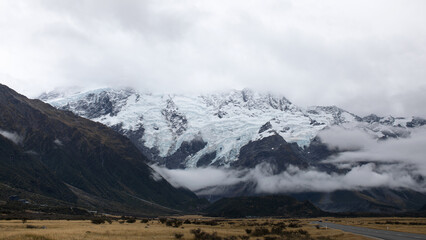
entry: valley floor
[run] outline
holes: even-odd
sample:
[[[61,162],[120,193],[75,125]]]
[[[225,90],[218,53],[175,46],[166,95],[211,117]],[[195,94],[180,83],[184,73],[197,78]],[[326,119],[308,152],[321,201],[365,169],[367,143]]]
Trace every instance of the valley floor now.
[[[326,219],[229,219],[207,218],[196,216],[186,216],[177,218],[159,219],[152,219],[145,223],[138,219],[135,223],[128,223],[121,220],[115,220],[111,223],[95,224],[88,220],[81,221],[73,220],[29,220],[25,222],[18,220],[0,220],[0,239],[10,240],[21,239],[29,240],[84,239],[196,239],[193,230],[200,229],[198,233],[199,239],[207,239],[208,235],[212,236],[215,231],[220,239],[263,239],[267,240],[278,239],[316,239],[320,240],[335,239],[362,240],[369,238],[332,229],[319,228],[310,222]],[[426,218],[327,218],[326,221],[347,225],[414,233],[426,234]],[[173,227],[177,221],[183,224],[177,227]],[[269,233],[265,232],[261,229],[267,229]]]
[[[14,240],[19,239],[33,240],[66,239],[147,239],[179,239],[227,239],[231,240],[244,239],[264,239],[268,240],[279,239],[316,239],[321,240],[334,239],[365,240],[369,238],[332,229],[317,228],[317,226],[309,223],[320,220],[318,219],[229,219],[207,218],[196,216],[185,216],[174,219],[170,216],[167,220],[163,219],[153,219],[144,224],[140,219],[133,223],[128,223],[121,220],[113,220],[111,224],[107,222],[103,224],[94,224],[88,220],[83,221],[71,220],[29,220],[24,223],[20,220],[4,220],[0,221],[0,239]],[[376,222],[384,222],[388,219],[369,218],[351,219],[340,219],[334,218],[326,220],[342,223],[376,227],[383,227],[370,224]],[[424,228],[424,225],[404,225],[404,228],[398,228],[402,231],[408,231],[421,232],[420,228]],[[425,223],[426,219],[398,219],[397,221]],[[173,227],[177,221],[183,224],[177,227]],[[213,236],[214,231],[219,238],[207,238]],[[195,229],[200,229],[199,233],[193,234]],[[200,238],[195,238],[196,234]]]

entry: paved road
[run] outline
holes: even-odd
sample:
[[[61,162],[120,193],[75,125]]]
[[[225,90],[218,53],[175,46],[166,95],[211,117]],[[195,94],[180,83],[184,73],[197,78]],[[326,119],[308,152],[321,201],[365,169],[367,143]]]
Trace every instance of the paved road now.
[[[422,234],[407,233],[391,231],[373,229],[361,227],[357,227],[338,224],[327,222],[313,222],[313,224],[317,224],[321,226],[330,228],[337,229],[344,231],[361,235],[375,239],[392,240],[426,240],[426,235]]]

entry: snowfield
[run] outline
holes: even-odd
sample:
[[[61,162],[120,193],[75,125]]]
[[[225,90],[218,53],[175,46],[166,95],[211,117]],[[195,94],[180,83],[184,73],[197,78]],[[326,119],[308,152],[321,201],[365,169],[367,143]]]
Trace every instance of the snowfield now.
[[[146,148],[157,149],[159,157],[166,157],[176,152],[184,142],[189,142],[196,139],[206,142],[206,146],[194,154],[187,157],[185,164],[187,168],[196,167],[199,159],[207,154],[217,153],[211,163],[219,162],[226,166],[231,162],[238,159],[239,149],[251,141],[255,141],[274,134],[279,134],[288,142],[294,142],[303,148],[309,145],[321,130],[331,126],[338,125],[344,128],[360,128],[377,138],[390,137],[404,137],[410,134],[407,123],[413,119],[386,117],[379,117],[372,115],[362,118],[335,106],[327,107],[314,106],[306,109],[298,107],[282,96],[260,93],[245,89],[241,91],[234,90],[226,92],[202,95],[161,94],[143,93],[130,89],[118,89],[105,88],[77,93],[64,93],[54,92],[43,94],[40,99],[58,108],[72,111],[79,115],[104,124],[111,127],[116,126],[129,132],[137,131],[143,128],[143,136],[139,140]]]

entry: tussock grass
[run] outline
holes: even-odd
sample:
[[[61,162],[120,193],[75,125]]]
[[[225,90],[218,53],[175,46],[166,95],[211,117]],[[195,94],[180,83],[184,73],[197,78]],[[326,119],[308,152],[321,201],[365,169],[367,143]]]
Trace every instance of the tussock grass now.
[[[295,220],[285,219],[230,219],[206,218],[199,216],[184,216],[182,217],[168,217],[161,223],[159,219],[151,219],[147,222],[143,221],[138,221],[131,223],[114,221],[110,224],[94,224],[89,220],[73,220],[69,221],[63,220],[29,220],[24,224],[18,220],[13,220],[9,221],[5,220],[0,221],[0,240],[16,240],[20,239],[29,240],[68,240],[91,239],[97,240],[104,239],[125,239],[129,240],[138,239],[181,239],[192,240],[195,236],[192,232],[197,229],[209,236],[213,239],[242,239],[246,240],[265,239],[302,239],[288,237],[302,237],[309,236],[309,239],[320,240],[335,240],[339,239],[356,240],[367,240],[368,238],[343,232],[338,230],[328,229],[318,229],[313,225],[309,223],[316,219],[299,219]],[[257,229],[268,229],[262,232],[266,235],[260,236],[254,236],[253,234]],[[365,222],[385,221],[387,220],[366,219]],[[293,228],[288,228],[289,224],[297,222],[298,226]],[[175,222],[183,223],[178,227],[173,226]],[[412,226],[423,227],[420,225],[400,225],[403,226]],[[34,228],[27,228],[27,224],[36,227]],[[168,226],[167,221],[172,222],[171,226]],[[412,218],[407,222],[415,222]]]

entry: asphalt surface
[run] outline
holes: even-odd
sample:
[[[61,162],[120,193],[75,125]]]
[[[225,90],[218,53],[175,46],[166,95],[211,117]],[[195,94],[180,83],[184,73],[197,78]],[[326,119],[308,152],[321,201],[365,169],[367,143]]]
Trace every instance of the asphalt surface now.
[[[338,224],[327,222],[312,222],[313,224],[317,224],[323,227],[331,228],[340,230],[368,237],[375,239],[392,240],[426,240],[426,235],[422,234],[407,233],[399,232],[384,230],[380,230],[361,227],[350,226]]]

